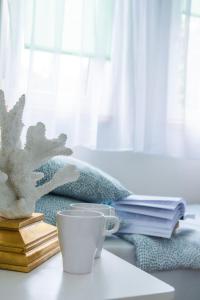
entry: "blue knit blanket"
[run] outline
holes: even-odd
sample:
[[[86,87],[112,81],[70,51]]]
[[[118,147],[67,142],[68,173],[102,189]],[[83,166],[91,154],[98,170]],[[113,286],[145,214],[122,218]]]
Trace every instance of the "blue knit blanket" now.
[[[159,271],[179,269],[200,269],[200,231],[198,231],[193,229],[179,228],[171,239],[167,239],[147,236],[135,234],[125,235],[120,235],[120,237],[130,242],[135,246],[136,264],[138,267],[148,272],[153,271]]]
[[[190,229],[178,229],[175,234],[171,239],[166,239],[134,234],[128,235],[120,235],[121,238],[126,240],[134,245],[136,258],[136,265],[144,270],[149,271],[170,270],[183,268],[194,269],[200,269],[200,232]],[[55,225],[56,221],[56,215],[57,211],[69,208],[70,203],[73,203],[83,201],[102,203],[104,198],[108,204],[108,200],[116,201],[117,199],[125,197],[130,193],[115,180],[102,172],[88,165],[78,161],[75,162],[80,172],[80,179],[74,183],[67,184],[53,191],[53,194],[47,195],[38,200],[36,207],[36,211],[44,213],[46,221]],[[44,172],[44,177],[42,184],[50,179],[56,171],[59,168],[67,163],[58,159],[56,160],[52,160],[38,170]],[[195,212],[198,210],[195,207]]]
[[[120,235],[120,238],[127,240],[134,245],[136,260],[136,265],[140,268],[147,271],[160,271],[178,269],[182,268],[189,269],[200,269],[200,232],[192,229],[178,229],[175,235],[170,239],[166,239],[134,234],[128,235]],[[70,203],[81,202],[68,197],[53,195],[50,194],[43,197],[37,201],[36,207],[36,211],[44,213],[47,222],[56,225],[56,215],[57,211],[69,208]]]

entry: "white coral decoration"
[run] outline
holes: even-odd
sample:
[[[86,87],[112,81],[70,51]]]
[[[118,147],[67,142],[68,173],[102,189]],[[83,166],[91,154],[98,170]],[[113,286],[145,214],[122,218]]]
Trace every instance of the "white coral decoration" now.
[[[33,171],[51,158],[57,155],[65,155],[67,156],[72,154],[72,150],[65,147],[66,140],[67,138],[65,134],[61,134],[58,138],[49,140],[45,136],[45,125],[41,122],[28,128],[26,136],[26,144],[22,150],[20,139],[23,126],[22,118],[25,102],[25,96],[23,95],[11,110],[7,112],[3,91],[0,90],[0,115],[1,137],[0,162],[0,216],[12,219],[30,216],[35,208],[35,203],[40,197],[61,185],[65,183],[77,180],[79,174],[75,166],[69,164],[65,167],[57,171],[52,180],[41,186],[36,187],[36,182],[44,176],[45,174]]]

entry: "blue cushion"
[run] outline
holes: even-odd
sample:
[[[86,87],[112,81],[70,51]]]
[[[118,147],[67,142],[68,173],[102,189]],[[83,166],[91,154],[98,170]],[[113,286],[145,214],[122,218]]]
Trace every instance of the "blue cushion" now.
[[[68,163],[76,165],[80,173],[79,179],[75,182],[68,183],[55,189],[52,193],[58,195],[69,197],[88,202],[100,203],[104,203],[111,204],[111,203],[129,195],[130,193],[127,189],[120,184],[120,182],[102,171],[89,164],[82,161],[76,159],[60,156],[50,160],[36,171],[44,172],[44,176],[39,182],[38,180],[38,185],[41,185],[50,180],[58,169],[65,166]]]
[[[53,195],[54,194],[50,194],[40,198],[36,203],[35,211],[44,214],[45,221],[53,225],[56,225],[56,215],[58,211],[67,209],[71,208],[68,206],[72,203],[76,203],[81,201],[65,197]]]

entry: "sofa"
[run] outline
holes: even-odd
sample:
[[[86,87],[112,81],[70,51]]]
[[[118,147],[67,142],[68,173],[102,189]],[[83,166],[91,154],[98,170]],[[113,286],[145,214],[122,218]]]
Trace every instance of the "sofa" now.
[[[172,270],[174,271],[169,271],[151,272],[151,274],[169,284],[175,288],[175,300],[199,300],[200,290],[200,271],[188,270]],[[82,201],[55,195],[47,195],[42,198],[37,202],[36,209],[37,212],[41,212],[45,214],[46,221],[50,223],[55,224],[55,217],[58,206],[60,210],[69,208],[69,205],[72,203],[82,202]],[[109,251],[127,261],[132,264],[136,264],[136,250],[134,245],[125,240],[114,235],[114,236],[107,238],[104,243],[104,248]],[[190,208],[191,211],[195,211],[199,210],[199,219],[200,217],[200,205],[191,205]],[[192,224],[188,224],[188,226],[193,226]]]
[[[191,162],[172,159],[134,154],[126,151],[120,152],[99,151],[94,151],[83,148],[76,148],[74,155],[77,158],[86,161],[100,168],[118,179],[130,190],[139,194],[182,196],[189,202],[189,211],[196,214],[198,221],[198,215],[200,219],[200,204],[198,204],[198,183],[196,180],[195,174],[200,168],[200,164],[198,165],[199,169]],[[172,271],[167,271],[153,272],[152,275],[172,285],[175,289],[175,300],[196,300],[200,299],[200,271],[188,270],[174,270]],[[113,236],[106,239],[104,244],[104,248],[132,264],[135,264],[135,252],[134,245],[116,236]],[[188,226],[195,226],[196,230],[200,229],[200,220],[198,225],[188,221]],[[191,177],[192,173],[194,176],[194,181]],[[82,202],[78,200],[72,200],[76,202]],[[190,173],[187,173],[189,168]]]
[[[175,288],[175,300],[196,300],[200,299],[200,271],[188,270],[172,270],[174,271],[169,271],[151,272],[152,275],[169,284]],[[112,238],[109,238],[105,241],[104,248],[132,264],[135,264],[134,246],[128,242],[117,237],[113,236]]]
[[[96,151],[81,147],[77,147],[74,152],[75,157],[86,161],[102,169],[118,179],[130,190],[139,194],[183,196],[189,205],[189,211],[196,214],[198,225],[194,227],[200,229],[200,211],[200,191],[199,187],[200,161],[187,159],[173,158],[135,153],[131,151]],[[171,285],[175,288],[175,300],[200,300],[200,271],[186,270],[172,270],[174,271],[152,272],[153,275]],[[129,262],[134,264],[134,246],[128,242],[113,236],[105,241],[105,248],[115,254]],[[193,223],[193,221],[188,220],[188,223]]]

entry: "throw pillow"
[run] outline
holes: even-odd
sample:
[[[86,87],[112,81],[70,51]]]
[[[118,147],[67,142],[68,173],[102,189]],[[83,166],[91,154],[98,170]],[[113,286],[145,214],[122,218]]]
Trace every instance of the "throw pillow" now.
[[[79,160],[71,158],[61,156],[52,159],[38,169],[36,170],[44,173],[44,177],[38,181],[38,186],[43,184],[51,179],[58,169],[68,164],[74,164],[78,169],[80,173],[78,180],[74,182],[68,183],[55,189],[52,193],[58,195],[62,196],[71,197],[79,200],[88,202],[101,203],[112,204],[112,202],[123,198],[131,194],[126,188],[121,185],[119,181],[97,168],[89,164]]]

